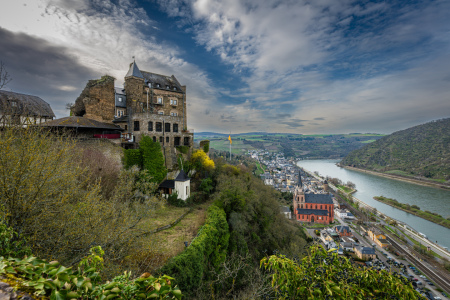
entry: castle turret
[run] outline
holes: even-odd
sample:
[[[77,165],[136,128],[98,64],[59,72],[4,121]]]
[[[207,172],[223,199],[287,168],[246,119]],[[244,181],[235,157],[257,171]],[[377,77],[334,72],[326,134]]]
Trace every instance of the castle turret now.
[[[130,64],[130,68],[125,76],[125,81],[124,86],[126,93],[127,103],[127,107],[132,108],[135,112],[137,106],[138,106],[143,94],[145,81],[143,76],[138,67],[135,61]]]

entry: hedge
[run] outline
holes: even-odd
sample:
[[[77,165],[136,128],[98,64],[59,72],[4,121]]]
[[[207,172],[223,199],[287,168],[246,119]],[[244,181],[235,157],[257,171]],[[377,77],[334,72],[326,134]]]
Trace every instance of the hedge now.
[[[225,260],[230,236],[229,229],[224,210],[214,205],[208,208],[206,221],[204,225],[200,230],[197,236],[185,250],[184,252],[179,255],[174,257],[164,266],[159,271],[159,273],[169,275],[176,278],[177,285],[183,290],[192,291],[197,288],[200,284],[208,265],[218,268]]]

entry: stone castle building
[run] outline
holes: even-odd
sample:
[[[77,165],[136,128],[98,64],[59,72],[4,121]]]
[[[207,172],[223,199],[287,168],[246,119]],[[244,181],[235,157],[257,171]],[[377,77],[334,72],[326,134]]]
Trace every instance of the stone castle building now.
[[[138,143],[143,134],[149,136],[155,141],[161,144],[167,167],[172,167],[176,162],[178,146],[187,146],[190,153],[193,147],[193,133],[187,129],[186,86],[182,86],[175,77],[157,74],[140,70],[134,61],[125,76],[124,88],[114,86],[114,78],[107,75],[98,80],[90,80],[81,94],[77,99],[72,109],[72,113],[76,116],[81,116],[101,122],[115,124],[124,129],[124,139],[123,146],[132,147]]]
[[[302,222],[311,222],[316,223],[329,224],[334,221],[334,206],[332,198],[330,194],[323,194],[305,193],[303,190],[303,186],[300,174],[299,175],[299,180],[294,192],[293,199],[293,207],[294,211],[295,219]]]

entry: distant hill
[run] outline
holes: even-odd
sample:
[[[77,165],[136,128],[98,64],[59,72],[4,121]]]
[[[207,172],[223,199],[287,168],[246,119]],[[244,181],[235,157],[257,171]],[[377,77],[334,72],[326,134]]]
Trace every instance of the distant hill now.
[[[417,176],[442,181],[446,181],[450,180],[450,117],[420,125],[393,133],[350,153],[341,161],[341,165],[355,167],[380,172],[406,176]]]
[[[250,150],[265,150],[272,153],[283,153],[287,158],[304,159],[322,158],[337,159],[344,157],[353,150],[358,149],[384,136],[379,134],[365,134],[361,133],[353,134],[325,134],[309,135],[286,133],[248,132],[250,133],[231,134],[232,144],[232,152],[237,155],[246,153]],[[209,132],[196,132],[194,136],[196,142],[206,139],[210,140],[210,148],[220,151],[229,151],[229,147],[228,134]]]

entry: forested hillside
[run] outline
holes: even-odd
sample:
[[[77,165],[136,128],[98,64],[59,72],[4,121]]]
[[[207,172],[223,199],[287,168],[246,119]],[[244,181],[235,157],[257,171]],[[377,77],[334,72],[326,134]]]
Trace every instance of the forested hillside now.
[[[366,169],[375,171],[408,176],[416,176],[443,181],[450,181],[450,118],[431,122],[393,133],[363,147],[363,148],[353,151],[341,161],[342,165]]]

